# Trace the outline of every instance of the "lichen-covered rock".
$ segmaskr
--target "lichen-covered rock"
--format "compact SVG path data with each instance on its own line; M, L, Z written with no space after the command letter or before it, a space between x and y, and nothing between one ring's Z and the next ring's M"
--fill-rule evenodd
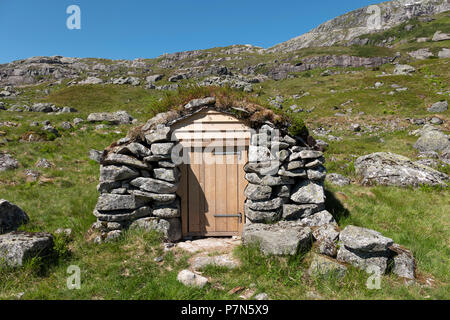
M115 181L119 181L124 180L131 179L135 178L139 176L139 172L135 169L125 166L119 166L112 165L108 166L101 166L100 169L100 182Z
M243 231L242 238L244 245L255 244L259 245L261 252L266 255L294 255L301 251L307 250L311 247L312 241L312 232L309 227L305 227L295 222L282 221L275 224L250 224L245 226Z
M19 166L19 164L17 160L7 153L0 153L0 172L4 171L9 170L17 169Z
M102 162L103 165L125 165L129 167L134 167L134 168L150 170L153 169L151 165L145 162L139 160L133 157L127 155L114 153L111 153L107 155L107 156Z
M247 163L244 167L244 171L248 173L257 173L257 174L262 176L271 175L276 175L278 171L280 166L280 162L278 161L268 161L266 162L256 162L252 163L252 162Z
M135 221L130 225L130 229L143 229L148 231L152 230L161 232L166 240L172 242L178 241L182 238L181 227L181 222L179 218L164 219L156 217L146 217L148 218L139 219Z
M244 196L245 195L247 199L254 200L269 200L271 196L272 190L272 188L268 186L264 186L252 184L248 184L244 192Z
M194 273L192 271L188 270L183 270L181 271L180 271L177 277L177 280L186 286L191 287L202 288L208 283L208 279L204 277Z
M112 222L128 222L133 221L140 218L150 216L152 212L150 206L145 206L139 208L135 210L125 210L115 211L99 212L98 210L94 210L94 214L99 221Z
M349 225L341 231L340 236L340 241L348 248L360 251L371 252L381 251L384 252L393 244L393 240L389 238L385 237L379 232L365 228Z
M294 188L291 195L291 200L297 203L304 204L321 204L325 202L325 196L323 188L320 184L306 180L303 180L296 186Z
M438 129L434 127L430 126L425 126L421 132L421 136L419 138L413 146L413 147L421 152L438 151L442 151L450 148L450 137Z
M173 193L177 191L178 184L156 179L139 177L131 181L130 184L141 189L141 190L151 192L162 194Z
M255 210L266 210L264 211L275 210L281 208L284 202L285 201L281 198L274 198L274 199L263 201L258 201L248 200L247 199L246 204L250 209Z
M301 219L301 218L309 216L324 209L324 205L308 204L285 204L283 205L283 209L282 218L285 220L294 220Z
M445 99L444 101L440 101L435 103L427 109L428 112L432 112L436 113L445 112L447 109L448 111L448 103Z
M88 116L87 121L92 122L108 122L112 124L131 124L133 120L133 116L132 118L126 111L116 111L118 112L110 113L93 113Z
M244 212L247 219L254 223L271 223L276 221L279 220L280 214L280 210L276 210L276 209L269 211L258 210L254 210L250 208L248 203L246 203L244 207Z
M153 208L153 215L157 217L164 218L175 218L180 217L181 214L180 209L180 202L177 200L173 202L168 204L162 204L158 205Z
M347 248L344 246L340 246L337 253L337 261L348 263L358 268L366 271L370 273L372 268L374 267L378 270L380 274L385 274L388 266L389 255L387 251L371 252L359 251Z
M43 257L51 253L53 246L53 235L46 233L11 232L0 236L0 267L3 262L6 266L15 267L22 266L26 260L36 257Z
M4 199L0 199L0 234L1 234L17 230L22 224L26 224L29 220L28 215L21 209L17 206Z
M392 272L400 277L408 279L415 279L415 268L416 266L415 259L411 251L397 244L393 244L389 249L392 253L394 257L393 258L393 263Z
M101 211L129 210L133 210L143 206L148 203L147 199L138 196L132 195L106 194L106 193L100 195L96 206L96 210Z
M326 176L326 181L330 183L338 186L342 186L349 185L350 183L350 179L340 174L335 173L331 173Z
M312 227L319 227L328 224L338 225L337 224L333 216L326 210L321 210L323 211L318 212L306 217L301 219L300 222L305 225Z
M409 159L403 156L391 153L379 152L360 157L355 162L356 173L363 177L363 184L367 185L376 184L396 186L418 186L423 184L432 185L445 185L445 181L448 180L448 176L431 168L414 163Z

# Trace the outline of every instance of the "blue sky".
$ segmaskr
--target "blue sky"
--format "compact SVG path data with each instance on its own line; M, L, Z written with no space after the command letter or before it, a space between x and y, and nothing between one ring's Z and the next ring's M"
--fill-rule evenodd
M73 57L96 57L118 59L152 58L164 53L207 48L237 44L252 44L266 48L304 33L330 19L347 12L380 1L360 0L322 0L318 1L304 0L183 0L164 1L140 0L38 0L0 0L0 64L33 56L58 55ZM66 12L67 6L76 4L81 8L81 30L68 30L65 22L69 16Z

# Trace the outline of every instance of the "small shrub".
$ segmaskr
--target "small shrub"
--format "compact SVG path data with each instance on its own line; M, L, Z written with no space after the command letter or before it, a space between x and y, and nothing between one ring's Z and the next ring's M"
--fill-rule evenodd
M290 135L294 136L307 137L309 133L307 128L301 116L297 114L292 114L290 118L291 122L291 125L288 130Z

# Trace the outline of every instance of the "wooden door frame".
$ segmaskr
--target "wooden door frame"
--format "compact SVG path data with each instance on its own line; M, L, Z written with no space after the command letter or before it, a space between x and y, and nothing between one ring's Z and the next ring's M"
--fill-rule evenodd
M185 199L181 199L181 204L180 208L181 212L182 236L185 237L201 236L208 237L218 237L241 236L246 219L245 214L244 207L239 208L242 218L238 226L238 231L234 232L189 232L189 212L187 190L184 190L183 195ZM241 139L233 141L223 141L216 146L224 146L222 147L233 146L239 148L243 148L246 152L246 158L248 162L249 139ZM184 148L191 148L211 146L211 141L197 140L185 140L180 142ZM243 168L245 164L243 163L238 166L238 170L244 174ZM181 170L187 170L187 165L183 164L184 169ZM243 192L244 188L242 186L242 196L245 197ZM180 185L181 188L185 188L188 186Z

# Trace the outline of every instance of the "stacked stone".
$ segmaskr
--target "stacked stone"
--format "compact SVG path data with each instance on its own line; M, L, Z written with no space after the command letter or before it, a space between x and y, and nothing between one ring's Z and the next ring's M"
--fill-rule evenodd
M135 142L129 138L125 138L118 141L116 146L102 155L100 171L100 182L97 188L100 194L94 213L98 220L92 227L102 233L95 241L99 242L120 236L120 230L130 227L139 227L145 225L150 228L162 231L168 241L178 241L181 237L180 201L176 194L180 177L180 173L176 165L171 159L171 153L174 143L170 141L170 128L160 124L153 130L146 132L145 141Z
M245 205L245 214L249 223L271 223L281 220L297 220L302 219L324 210L325 197L323 188L323 184L327 171L323 165L325 160L322 152L313 150L306 146L300 146L301 142L288 135L283 135L277 130L268 125L263 125L257 134L252 135L249 151L249 163L245 165L246 178L249 183L245 191L246 200Z

